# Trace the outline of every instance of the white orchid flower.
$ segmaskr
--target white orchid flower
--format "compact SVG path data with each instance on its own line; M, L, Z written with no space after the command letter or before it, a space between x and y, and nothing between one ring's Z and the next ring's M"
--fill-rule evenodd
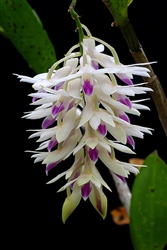
M128 115L140 115L139 110L150 110L147 106L139 103L145 100L134 100L135 95L145 94L152 90L144 85L147 83L133 84L133 75L149 77L149 71L143 64L125 65L119 62L119 59L114 49L109 45L97 38L91 36L85 37L82 44L83 50L83 54L73 51L79 46L75 46L70 49L66 56L57 62L49 69L48 73L39 74L33 77L17 76L22 81L31 83L35 92L28 95L33 98L31 105L36 107L33 111L27 112L23 117L29 119L42 119L42 128L37 130L30 130L34 132L29 138L38 138L39 145L36 151L28 151L33 154L34 162L41 162L46 165L46 174L48 175L50 171L63 161L67 160L70 155L74 155L74 163L65 171L60 173L54 178L47 183L52 183L64 176L67 182L59 191L67 190L67 197L63 205L62 214L63 223L78 205L81 199L89 200L100 215L105 218L107 211L107 199L102 190L104 187L111 191L107 183L104 181L96 167L96 162L100 159L105 166L113 173L123 180L129 176L130 172L137 173L138 169L134 165L117 160L115 156L115 150L130 154L135 154L127 145L135 149L135 137L143 138L145 133L151 134L151 129L132 124ZM112 55L107 55L103 53L106 46L111 51ZM117 77L123 81L121 85L117 81ZM58 70L54 70L58 65L62 65ZM96 46L97 41L101 43Z

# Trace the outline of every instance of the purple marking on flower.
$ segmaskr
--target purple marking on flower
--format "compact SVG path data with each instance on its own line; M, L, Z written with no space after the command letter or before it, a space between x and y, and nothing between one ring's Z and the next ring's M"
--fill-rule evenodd
M101 135L106 136L107 132L106 125L104 124L100 124L98 127L98 131L99 131Z
M132 108L132 104L128 98L124 98L126 99L120 99L119 101L123 104L129 107L130 108Z
M42 123L42 129L46 129L47 128L55 122L55 118L53 118L50 116L49 116L45 118Z
M36 101L37 99L37 97L33 97L32 99L32 103Z
M68 110L67 111L74 107L75 101L74 101L70 103L68 107Z
M124 81L123 82L129 85L133 85L133 83L129 78L125 78L120 80Z
M53 163L49 163L46 167L46 169L45 172L47 176L48 174L48 172L53 168L58 165L59 161Z
M98 200L96 200L96 206L100 213L102 214L102 209L101 202L98 198Z
M73 180L77 178L80 174L80 172L77 172L72 179ZM75 180L72 184L71 182L70 188L73 189L73 184L74 186Z
M126 182L126 178L120 175L114 173L117 177L121 179L125 184Z
M130 119L129 119L128 115L124 114L120 114L119 117L120 118L129 123L130 123Z
M89 151L88 151L90 159L95 162L97 161L98 157L98 149L97 151L96 147L93 149L89 148Z
M61 103L59 108L59 112L63 111L65 108L63 104L64 103Z
M124 99L119 99L119 103L120 102L125 105L126 105L126 103Z
M59 84L55 85L54 89L57 90L64 84L64 82L60 82L62 83L57 83Z
M97 62L93 61L92 60L92 64L93 68L97 70L98 68L99 70L99 64Z
M131 145L133 148L134 150L135 146L135 142L132 136L127 136L127 143Z
M52 114L54 117L60 112L65 109L64 108L64 106L62 102L58 107L56 104L55 104L52 109Z
M92 94L93 90L93 84L92 86L89 80L85 80L83 86L84 93L89 96Z
M90 191L91 193L92 187L90 186L90 182L89 182L85 184L84 184L81 189L82 198L85 200L89 197Z
M58 144L58 142L54 136L49 142L48 147L48 151L50 152L52 148Z

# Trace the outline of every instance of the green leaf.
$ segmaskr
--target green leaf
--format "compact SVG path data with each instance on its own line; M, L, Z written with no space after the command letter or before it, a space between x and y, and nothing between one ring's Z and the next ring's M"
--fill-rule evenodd
M6 35L11 41L16 48L22 55L32 69L37 73L46 72L50 66L56 61L56 57L54 48L46 32L43 28L39 18L35 12L27 2L26 0L0 0L0 17L1 15L0 22L1 30L4 30Z
M0 26L0 34L7 38L8 38L6 33L4 29Z
M130 211L130 231L133 244L135 250L155 250L162 250L167 242L167 166L165 162L156 154L150 154L143 163L149 167L141 169L140 173L136 178L132 190L132 195Z
M109 0L110 6L111 11L114 18L118 26L121 27L125 25L127 23L128 19L128 7L131 3L134 0Z

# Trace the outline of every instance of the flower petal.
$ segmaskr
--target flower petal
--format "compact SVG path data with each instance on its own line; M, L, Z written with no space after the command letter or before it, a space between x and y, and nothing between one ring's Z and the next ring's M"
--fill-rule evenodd
M110 140L108 140L111 146L120 151L126 153L131 154L135 154L135 152L134 152L129 148L126 146L119 144L121 143L116 143Z
M65 199L62 209L62 218L64 224L67 218L68 218L78 205L81 199L81 190L80 188L76 183L73 188L73 190L72 194Z
M53 163L47 164L45 172L47 176L48 174L48 173L53 167L54 169L55 165L56 167L59 162L55 162Z
M132 136L127 136L127 143L131 145L133 148L134 150L135 146L135 142Z
M90 126L95 130L97 130L98 126L99 128L100 122L100 118L95 114L90 118L89 122Z
M114 127L107 125L107 129L110 134L117 140L124 144L126 144L126 139L127 141L126 137L126 133L125 130L120 126L122 125L116 125L116 127Z
M92 95L93 90L93 86L90 82L89 80L84 80L83 89L85 94L88 96Z
M65 109L64 105L62 104L64 103L60 103L58 105L56 104L53 106L52 111L52 116L54 117L58 114L60 114L58 113Z
M64 141L68 137L75 125L76 112L76 108L74 107L68 111L65 115L63 121L61 125L57 127L56 137L58 142L60 143L60 142Z
M98 127L98 130L102 136L106 136L107 132L107 130L106 125L101 123Z
M48 151L51 151L52 148L58 144L58 141L57 141L55 136L53 136L49 142L48 145Z
M138 110L131 108L130 108L123 104L119 102L114 100L114 99L109 96L105 95L100 89L98 86L94 86L94 91L98 98L101 102L101 103L105 102L103 103L107 103L118 109L119 109L125 112L137 115L141 114L140 113Z
M87 161L86 161L89 166L90 172L91 172L93 177L91 177L97 181L95 182L97 182L101 184L110 191L111 191L110 187L109 187L105 181L104 181L95 165L95 163L93 163L87 156ZM91 180L93 182L92 178Z
M91 174L85 174L87 173L83 174L82 174L78 177L77 182L78 186L81 186L85 184L91 180L92 176Z
M129 85L133 85L133 83L129 78L128 79L126 74L117 73L117 76L124 82Z
M92 149L93 149L97 146L98 142L98 138L94 136L89 136L91 137L87 137L86 140L85 144Z
M55 118L54 118L50 115L49 115L43 120L42 125L42 129L46 129L47 128L55 122Z
M89 156L92 161L96 162L98 159L98 151L96 147L92 149L90 148L88 151Z
M117 177L123 181L123 183L126 183L126 178L117 174L115 174Z
M70 96L76 98L81 99L80 95L81 93L80 94L81 84L81 79L79 78L72 80L69 82L67 91Z
M54 151L49 153L49 154L44 160L42 163L42 164L46 164L54 162L61 160L67 155L71 152L77 143L79 136L78 138L78 134L74 135L69 138L65 141L65 143L61 149L58 149Z
M51 184L55 182L59 179L65 175L66 175L66 174L68 170L65 171L58 175L54 178L45 184Z
M99 157L102 162L112 171L115 173L125 177L128 177L126 172L122 166L118 163L117 164L116 160L112 160L110 156L108 154L106 150L99 145Z
M102 191L102 190L97 188L93 185L91 192L89 196L90 201L99 214L101 215L103 219L106 217L107 211L107 199L103 192Z
M81 127L82 126L87 122L88 122L94 113L93 107L88 105L86 105L83 110L82 113L81 118L79 124L77 128Z
M130 120L128 116L124 113L123 114L119 114L119 118L120 118L129 123L130 123Z
M100 120L104 120L103 121L111 126L115 127L115 124L113 120L111 115L107 113L107 111L100 109L97 111L96 110L96 115L100 118L102 119Z
M97 74L99 75L95 75L95 77L98 82L99 87L100 87L105 94L109 96L115 92L117 91L117 90L116 86L112 86L112 83L107 75L103 74Z
M84 184L81 188L82 199L83 198L85 200L89 197L90 191L91 193L92 188L90 184L90 182L88 182Z
M70 58L72 59L68 59L66 62L66 66L70 66L71 69L75 69L77 67L78 63L78 58Z

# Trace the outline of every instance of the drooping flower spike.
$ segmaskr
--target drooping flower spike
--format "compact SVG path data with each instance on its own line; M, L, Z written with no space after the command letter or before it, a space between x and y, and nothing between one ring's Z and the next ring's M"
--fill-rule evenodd
M138 103L141 101L131 101L130 97L139 94L151 91L144 83L133 85L133 75L137 75L149 77L149 69L140 65L124 65L119 62L119 58L115 51L111 46L97 38L92 37L88 29L84 26L89 35L82 40L83 54L74 50L78 49L79 45L73 46L66 55L66 56L57 62L49 69L48 73L43 73L34 77L18 76L21 81L32 83L35 92L29 95L33 99L31 105L37 106L33 111L26 113L24 117L28 119L43 119L41 129L34 131L30 138L38 137L39 146L36 151L31 151L36 162L40 161L46 165L46 173L48 176L49 171L72 154L74 155L74 163L69 169L61 173L48 183L52 183L64 176L67 182L59 191L67 190L67 197L63 205L62 216L64 222L78 205L81 199L87 200L88 198L94 207L104 219L107 212L107 199L103 192L103 186L111 191L110 188L101 176L96 166L96 162L100 159L108 169L124 181L128 176L130 172L134 173L138 173L137 165L126 163L116 159L114 151L117 150L131 154L135 152L127 146L129 146L135 149L135 142L134 137L143 138L144 133L151 133L151 129L136 125L131 124L128 114L140 115L139 109L144 109L148 110L150 108ZM107 55L103 53L105 46L111 51L111 55ZM123 82L120 86L117 80L118 78ZM55 70L57 65L61 66L59 70ZM101 43L95 46L95 42Z

